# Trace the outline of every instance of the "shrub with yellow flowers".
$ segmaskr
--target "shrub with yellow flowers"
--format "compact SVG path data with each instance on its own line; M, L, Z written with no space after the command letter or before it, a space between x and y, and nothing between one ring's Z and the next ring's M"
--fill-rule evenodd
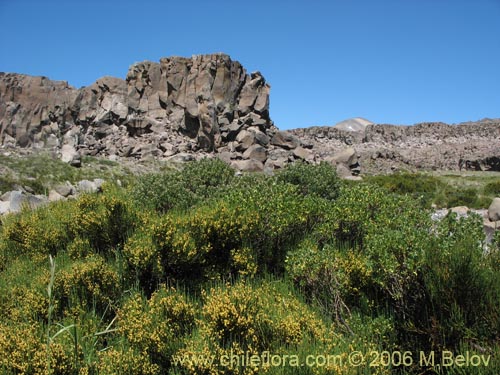
M118 333L125 337L130 346L139 353L146 353L153 363L163 368L170 366L171 356L182 344L182 337L186 335L193 329L195 321L195 305L189 301L185 294L172 288L161 286L148 300L139 293L132 295L123 305L118 313Z
M159 375L164 373L161 371L159 366L151 363L148 354L144 352L139 352L131 348L113 348L99 353L98 358L97 373L101 375L131 374L138 375Z
M116 271L99 255L92 255L90 257L73 262L69 266L58 271L55 276L54 295L61 310L62 311L72 305L77 306L84 310L95 310L100 313L109 312L115 307L120 294L120 286L119 277Z
M68 228L68 224L70 220L71 209L71 204L67 202L57 202L50 205L38 208L37 210L24 211L16 215L9 215L5 220L2 229L0 245L4 254L14 256L22 254L37 255L45 256L49 254L55 254L59 251L64 249L67 244L72 240Z
M136 223L136 214L130 202L124 197L112 192L101 194L85 194L79 197L75 204L69 228L73 238L76 237L85 238L95 250L102 252L114 247L123 243L127 237L131 234Z
M35 375L50 374L73 375L75 371L73 359L67 349L60 344L52 342L49 346L40 339L41 327L37 324L21 322L15 325L5 325L0 322L0 368L4 374L12 374Z

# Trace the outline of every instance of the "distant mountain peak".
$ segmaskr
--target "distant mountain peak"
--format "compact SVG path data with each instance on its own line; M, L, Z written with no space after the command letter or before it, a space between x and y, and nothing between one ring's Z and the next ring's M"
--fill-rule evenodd
M347 119L338 123L333 126L338 129L348 131L363 132L368 125L372 125L374 123L362 117L356 117L348 119Z

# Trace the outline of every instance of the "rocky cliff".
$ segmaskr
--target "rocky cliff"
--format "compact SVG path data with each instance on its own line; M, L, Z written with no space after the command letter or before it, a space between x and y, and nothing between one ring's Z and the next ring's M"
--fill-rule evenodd
M22 148L30 150L47 149L57 154L65 161L78 167L82 155L100 156L112 159L128 158L188 160L206 155L216 155L238 169L247 171L279 168L292 161L300 159L312 162L326 160L336 164L342 175L358 174L361 168L374 172L398 169L469 169L500 170L500 119L454 126L438 123L428 123L411 126L375 125L364 119L358 118L345 121L336 127L314 127L289 131L279 131L272 122L269 111L270 86L259 72L248 74L241 64L222 54L196 55L191 58L175 57L163 58L158 62L141 62L131 66L125 79L104 77L87 87L76 89L64 82L12 73L0 73L0 147L15 149Z
M500 119L487 119L477 122L450 125L442 123L422 123L411 126L402 126L379 124L367 124L365 128L354 131L347 131L342 127L330 126L304 128L289 131L303 141L312 145L319 158L330 154L332 149L337 149L348 146L353 147L357 152L360 164L365 172L387 172L398 169L417 170L471 170L500 171Z
M111 77L104 77L88 87L76 89L63 82L52 81L44 77L34 77L18 74L0 73L0 144L6 147L48 148L58 150L64 159L77 164L79 155L100 155L110 157L169 157L179 153L192 151L209 152L216 151L223 152L228 145L233 149L241 143L233 144L243 130L250 132L250 138L238 150L244 152L251 146L260 143L266 146L277 131L269 116L269 86L259 72L248 74L241 64L222 54L195 56L191 58L173 57L161 59L159 63L151 62L138 63L131 66L125 80Z

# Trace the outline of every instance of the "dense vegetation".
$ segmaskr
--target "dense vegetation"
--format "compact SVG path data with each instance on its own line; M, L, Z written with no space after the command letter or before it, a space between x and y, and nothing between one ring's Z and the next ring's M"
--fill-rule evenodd
M497 375L500 371L500 237L486 249L481 219L473 215L460 221L452 214L435 224L424 207L430 200L414 199L415 186L403 191L410 178L395 179L395 189L378 182L346 184L339 181L331 166L294 164L275 176L252 175L237 177L222 161L204 160L190 164L181 171L171 170L141 176L124 187L105 184L102 193L86 195L3 218L0 229L0 370L5 374L379 374L468 373ZM489 360L488 365L438 366L448 351ZM258 366L241 359L253 356L264 358ZM422 192L435 184L434 180L421 180ZM487 187L497 194L498 183ZM433 350L435 367L430 360Z

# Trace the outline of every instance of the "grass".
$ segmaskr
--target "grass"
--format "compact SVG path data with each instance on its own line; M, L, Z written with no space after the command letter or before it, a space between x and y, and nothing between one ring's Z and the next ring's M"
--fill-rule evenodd
M500 173L492 172L459 172L455 173L445 172L435 172L431 173L399 173L388 175L367 176L366 180L370 182L383 187L392 192L409 195L414 198L420 200L424 206L430 208L432 204L442 208L449 208L457 206L465 206L475 209L481 209L488 208L493 198L500 196Z
M53 156L48 153L40 153L42 154L0 156L0 192L4 192L17 189L20 187L25 187L37 194L47 194L49 190L58 184L67 182L74 183L84 179L89 179L102 178L109 181L121 180L122 182L126 183L132 179L133 173L128 167L116 162L105 159L86 156L82 161L82 167L78 168L72 167Z

